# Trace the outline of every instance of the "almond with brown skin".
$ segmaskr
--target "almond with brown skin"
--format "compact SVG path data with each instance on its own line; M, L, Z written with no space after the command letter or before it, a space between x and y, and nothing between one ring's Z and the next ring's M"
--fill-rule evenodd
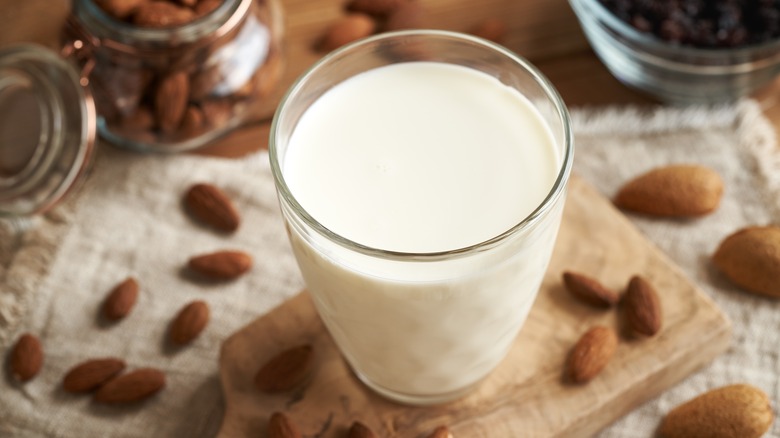
M141 368L119 376L110 380L100 387L94 395L93 399L97 402L101 403L114 404L137 402L148 398L157 393L165 387L166 381L165 375L162 371L152 368Z
M95 2L100 8L113 17L122 20L127 18L134 13L137 8L143 3L148 0L95 0Z
M471 34L488 40L493 42L500 43L505 37L507 30L507 26L505 21L499 18L488 18L476 24L470 31Z
M207 278L215 280L229 280L237 278L250 270L253 262L252 257L248 254L242 251L232 250L225 250L193 257L189 260L188 265L191 270Z
M428 437L429 438L453 438L453 436L450 432L447 426L442 425L442 426L437 427Z
M63 379L62 385L64 390L71 393L80 393L92 391L117 375L125 368L125 362L117 358L100 358L88 360L77 365L70 369Z
M133 16L133 23L141 27L157 28L174 27L183 25L194 21L196 17L195 12L189 8L183 7L167 1L143 1L137 8Z
M378 436L367 426L361 422L355 421L351 426L348 433L348 438L378 438Z
M357 12L379 17L385 17L410 0L351 0L346 6L347 11Z
M769 397L760 389L744 384L736 384L715 389L707 392L675 408L666 415L659 429L659 435L663 438L687 438L696 437L719 438L759 438L767 432L774 421L774 417Z
M567 375L574 383L586 383L592 379L597 375L606 367L616 350L617 344L617 337L613 329L602 326L595 326L582 335L571 351L567 365Z
M712 257L714 265L734 283L751 292L776 298L780 297L780 227L774 226L755 226L742 229L732 234L723 240Z
M570 271L565 271L562 276L566 288L572 295L589 304L598 307L607 308L616 304L619 300L618 294L602 285L599 281L583 274Z
M384 29L386 31L413 29L426 27L425 16L425 11L418 1L410 1L404 3L389 15L385 24Z
M202 111L197 107L193 105L190 105L185 112L182 120L180 132L182 138L187 139L194 137L204 132L205 118Z
M202 17L209 14L218 8L222 4L224 0L199 0L195 8L195 12L198 17Z
M254 380L256 386L260 391L267 392L278 392L287 391L298 386L309 377L313 366L313 349L311 345L301 345L281 352L264 364L257 373Z
M351 13L342 17L329 28L321 42L319 50L327 52L334 50L346 44L371 35L376 29L376 24L372 18L366 14L360 13Z
M647 336L653 336L660 330L662 323L662 313L658 295L651 283L644 278L638 275L632 277L630 281L625 295L623 301L628 326L636 333Z
M115 286L106 298L102 306L102 313L105 318L112 321L116 321L125 317L129 314L136 303L139 291L139 287L137 282L134 278L130 277Z
M189 92L189 80L187 75L183 71L169 75L162 79L157 88L154 98L155 111L158 121L160 129L164 132L171 133L177 130L180 126L186 110Z
M187 210L195 217L201 221L221 231L232 232L238 229L240 222L240 215L233 203L226 193L214 185L205 183L198 183L190 187L185 195L184 199Z
M208 324L210 317L210 311L206 302L199 300L190 303L181 309L171 324L169 334L169 338L172 343L176 345L184 345L189 343L199 336Z
M16 379L22 382L28 381L35 377L40 371L42 367L44 355L40 341L36 336L29 333L24 333L18 340L10 352L10 359L9 363L12 376Z
M299 430L289 417L283 413L279 412L275 412L270 417L268 425L268 434L269 438L301 438L302 436Z
M719 205L724 189L722 180L717 172L707 167L696 165L672 165L654 169L626 183L619 191L615 198L615 204L621 208L649 215L667 217L695 217L705 215L715 210Z

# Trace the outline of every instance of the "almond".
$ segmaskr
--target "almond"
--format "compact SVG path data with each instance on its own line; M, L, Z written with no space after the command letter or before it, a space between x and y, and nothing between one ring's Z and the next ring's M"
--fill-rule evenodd
M112 404L137 402L149 398L164 388L166 382L165 375L162 371L152 368L142 368L114 378L110 380L98 389L94 396L96 402Z
M358 421L354 421L351 426L348 433L348 438L379 438L368 426Z
M173 3L166 1L144 1L137 8L133 17L133 23L141 27L159 28L180 26L193 21L196 17L195 12L188 8L179 6Z
M301 438L302 436L296 425L291 420L288 416L280 412L274 412L270 418L268 426L268 434L269 438Z
M720 438L759 438L771 427L774 417L768 396L761 390L745 384L736 384L711 390L675 408L666 415L658 431L662 438L684 438L697 437Z
M351 0L346 6L347 11L357 12L379 17L385 17L397 9L409 0Z
M88 360L77 365L70 369L63 379L63 388L66 392L75 393L89 392L97 388L121 372L125 367L125 361L115 358L101 358Z
M114 321L124 318L130 313L137 300L139 289L137 281L134 278L130 277L115 286L106 298L102 306L102 313L105 318L109 320Z
M245 252L233 250L226 250L197 256L190 259L188 263L189 268L195 272L205 277L216 280L229 280L234 279L244 274L251 268L253 261L251 256Z
M573 295L583 301L594 306L607 308L612 306L618 302L619 298L618 294L604 286L596 280L582 274L569 271L563 272L563 280L567 290Z
M428 437L429 438L453 438L453 436L450 432L447 426L442 425L442 426L437 427Z
M138 107L135 111L121 119L120 125L120 129L124 132L143 131L150 130L154 127L155 121L152 112L148 108L142 107Z
M384 29L386 31L390 31L412 29L427 27L425 20L425 10L415 1L411 1L403 4L390 14L385 24Z
M222 4L224 0L199 0L195 8L195 12L198 17L201 17L209 14L218 8Z
M260 391L267 392L280 392L289 390L294 388L301 384L311 373L313 365L313 349L311 345L301 345L281 352L264 364L259 370L255 376L255 385Z
M714 265L733 282L750 292L775 297L780 297L780 227L774 226L755 226L742 229L732 234L723 240L712 257Z
M10 363L11 373L14 378L22 382L28 381L35 377L42 368L43 360L43 352L41 344L39 340L36 336L29 333L24 333L18 340L12 349L10 355Z
M329 28L321 42L320 47L321 50L327 52L334 50L346 44L371 35L376 29L376 24L370 16L362 13L351 13L342 17Z
M712 212L718 207L724 190L723 183L717 172L706 167L695 165L673 165L654 169L626 183L619 191L615 199L615 204L619 207L624 209L655 216L672 217L693 217L705 215Z
M185 345L196 339L209 322L210 314L208 305L203 301L198 300L190 303L181 309L172 323L170 328L169 335L170 340L173 344L180 345Z
M589 381L601 372L609 362L615 351L617 346L617 337L613 329L602 326L595 326L582 335L571 351L567 365L567 375L576 383L584 383Z
M185 195L184 199L187 210L195 217L201 221L221 231L232 232L238 229L240 222L240 216L235 206L228 196L221 189L211 184L199 183L190 187Z
M181 134L184 139L195 137L204 131L205 119L202 111L197 107L191 104L186 110L181 123Z
M189 92L189 80L186 74L182 72L178 72L170 75L162 79L157 88L154 98L154 106L160 129L164 132L169 133L173 132L179 128L187 108L187 104Z
M115 18L122 20L129 17L140 5L147 0L95 0L95 3L104 11Z
M634 332L648 336L653 336L660 330L662 323L662 315L661 308L658 296L653 286L647 280L640 276L633 276L630 281L625 295L623 299L625 310L627 324Z
M505 37L507 30L507 26L505 21L499 18L488 18L475 25L470 31L471 34L488 40L493 42L500 43Z

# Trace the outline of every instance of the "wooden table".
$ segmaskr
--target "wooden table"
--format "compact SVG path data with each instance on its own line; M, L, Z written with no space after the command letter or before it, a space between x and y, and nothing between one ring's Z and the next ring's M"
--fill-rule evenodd
M548 77L557 88L570 108L614 104L658 105L656 101L626 87L615 79L592 52L566 0L481 0L478 7L472 7L475 3L464 0L417 0L426 7L427 24L431 27L465 32L481 20L492 17L500 17L507 21L508 31L503 44L535 63ZM307 66L322 55L311 50L315 42L342 12L343 0L281 0L285 12L286 38L289 62L280 92ZM69 0L0 0L0 46L14 42L29 41L55 46L61 27L70 7ZM267 146L268 117L265 113L199 153L236 157ZM775 127L780 129L780 103L776 97L780 91L780 78L754 95Z

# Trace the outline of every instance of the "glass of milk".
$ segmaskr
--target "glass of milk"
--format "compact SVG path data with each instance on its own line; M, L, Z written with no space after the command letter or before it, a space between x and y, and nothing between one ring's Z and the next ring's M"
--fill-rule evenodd
M295 257L320 317L358 378L382 396L407 404L438 404L461 397L487 376L504 358L530 311L549 261L558 230L573 156L573 140L567 110L553 86L530 63L504 48L473 36L443 31L419 30L382 34L339 49L319 61L291 87L276 112L270 136L270 157L280 204Z

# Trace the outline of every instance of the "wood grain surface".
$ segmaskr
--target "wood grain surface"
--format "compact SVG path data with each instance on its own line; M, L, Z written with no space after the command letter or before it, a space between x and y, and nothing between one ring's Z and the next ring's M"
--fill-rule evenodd
M351 374L317 315L308 294L304 292L235 333L224 342L219 363L226 410L219 438L264 437L268 417L275 411L285 411L300 426L305 437L341 438L352 421L359 420L371 426L382 437L423 438L439 424L448 424L456 437L478 438L557 437L579 438L591 435L706 364L729 346L730 324L713 302L700 291L605 198L577 177L571 180L563 221L551 264L528 320L506 358L475 392L456 402L437 407L406 407L383 400L368 390ZM609 325L625 335L619 310L596 310L570 297L561 284L561 272L572 269L596 277L615 290L622 291L632 274L643 274L658 288L665 321L661 332L649 340L622 336L615 356L603 373L584 386L565 383L562 370L569 350L584 331L596 324ZM262 394L253 388L252 379L257 370L278 351L306 342L315 346L316 368L311 382L301 390L275 395Z

